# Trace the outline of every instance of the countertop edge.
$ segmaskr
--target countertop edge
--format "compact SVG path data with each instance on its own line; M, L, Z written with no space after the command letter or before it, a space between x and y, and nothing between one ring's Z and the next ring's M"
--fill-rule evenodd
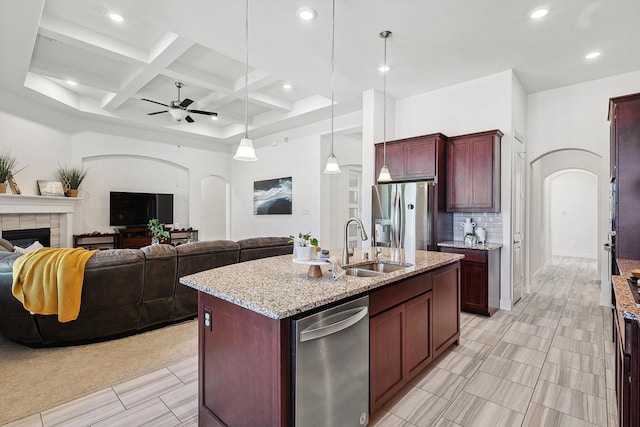
M441 253L448 256L445 261L434 262L428 265L407 267L406 269L370 278L351 278L352 283L357 283L361 286L354 289L348 289L337 295L332 295L325 298L319 298L291 309L285 310L272 310L250 302L243 298L238 298L203 285L196 281L204 273L218 269L209 270L179 278L181 284L265 316L275 320L279 320L287 318L339 301L379 288L393 282L459 262L465 256L460 254ZM366 259L358 262L350 263L349 267L368 262ZM288 254L277 258L289 257ZM263 259L250 262L263 261ZM231 265L239 265L240 263ZM339 282L345 278L335 282Z

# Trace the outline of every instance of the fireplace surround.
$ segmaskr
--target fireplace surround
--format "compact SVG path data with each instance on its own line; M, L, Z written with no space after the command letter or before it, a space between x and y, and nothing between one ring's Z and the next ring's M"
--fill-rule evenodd
M6 194L0 196L0 235L5 231L9 231L42 228L50 228L50 247L72 247L73 241L74 217L81 205L83 199L79 198L41 196L29 195L14 195Z
M45 247L50 247L51 243L51 229L47 227L48 228L37 228L14 230L2 230L2 238L8 240L15 246L25 248L37 241Z

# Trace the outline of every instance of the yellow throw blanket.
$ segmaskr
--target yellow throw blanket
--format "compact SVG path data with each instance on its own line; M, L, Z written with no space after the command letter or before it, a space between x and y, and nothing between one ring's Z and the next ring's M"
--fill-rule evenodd
M90 251L82 248L43 248L25 254L17 258L13 266L13 278L12 293L23 305L25 309L33 313L42 314L58 314L59 322L66 322L77 319L79 314L85 266L87 261L97 250Z

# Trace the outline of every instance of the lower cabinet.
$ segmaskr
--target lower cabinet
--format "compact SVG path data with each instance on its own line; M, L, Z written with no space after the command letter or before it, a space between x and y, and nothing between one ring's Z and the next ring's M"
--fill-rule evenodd
M439 354L459 339L459 292L460 270L459 262L455 264L413 277L385 288L374 291L370 295L370 412L374 413L408 382L419 373Z
M440 247L441 252L465 254L465 258L461 260L461 310L467 312L489 316L499 309L500 275L500 249L484 250L486 249L462 249L447 247Z
M433 272L433 289L432 293L433 309L432 325L433 331L433 357L436 358L448 347L454 343L458 343L460 332L460 322L459 318L460 308L460 275L461 267L457 262L456 264L441 268Z
M614 313L616 326L615 331L615 367L616 393L618 409L619 425L623 427L640 426L640 326L638 318L632 315L627 318L623 318L617 314L617 309Z

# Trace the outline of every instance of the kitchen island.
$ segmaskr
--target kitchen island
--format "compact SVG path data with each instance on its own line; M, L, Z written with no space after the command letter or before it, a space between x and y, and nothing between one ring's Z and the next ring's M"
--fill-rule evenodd
M295 319L365 295L369 295L370 336L370 404L372 413L449 346L459 340L459 292L461 255L421 251L409 254L384 249L378 260L392 263L409 262L411 266L375 277L345 277L335 282L325 266L321 278L308 278L306 266L292 263L292 256L273 257L221 267L181 278L180 283L199 290L199 426L236 426L251 425L293 426L292 367L293 349L292 324ZM371 254L357 251L350 265L366 263L365 255L374 258Z

